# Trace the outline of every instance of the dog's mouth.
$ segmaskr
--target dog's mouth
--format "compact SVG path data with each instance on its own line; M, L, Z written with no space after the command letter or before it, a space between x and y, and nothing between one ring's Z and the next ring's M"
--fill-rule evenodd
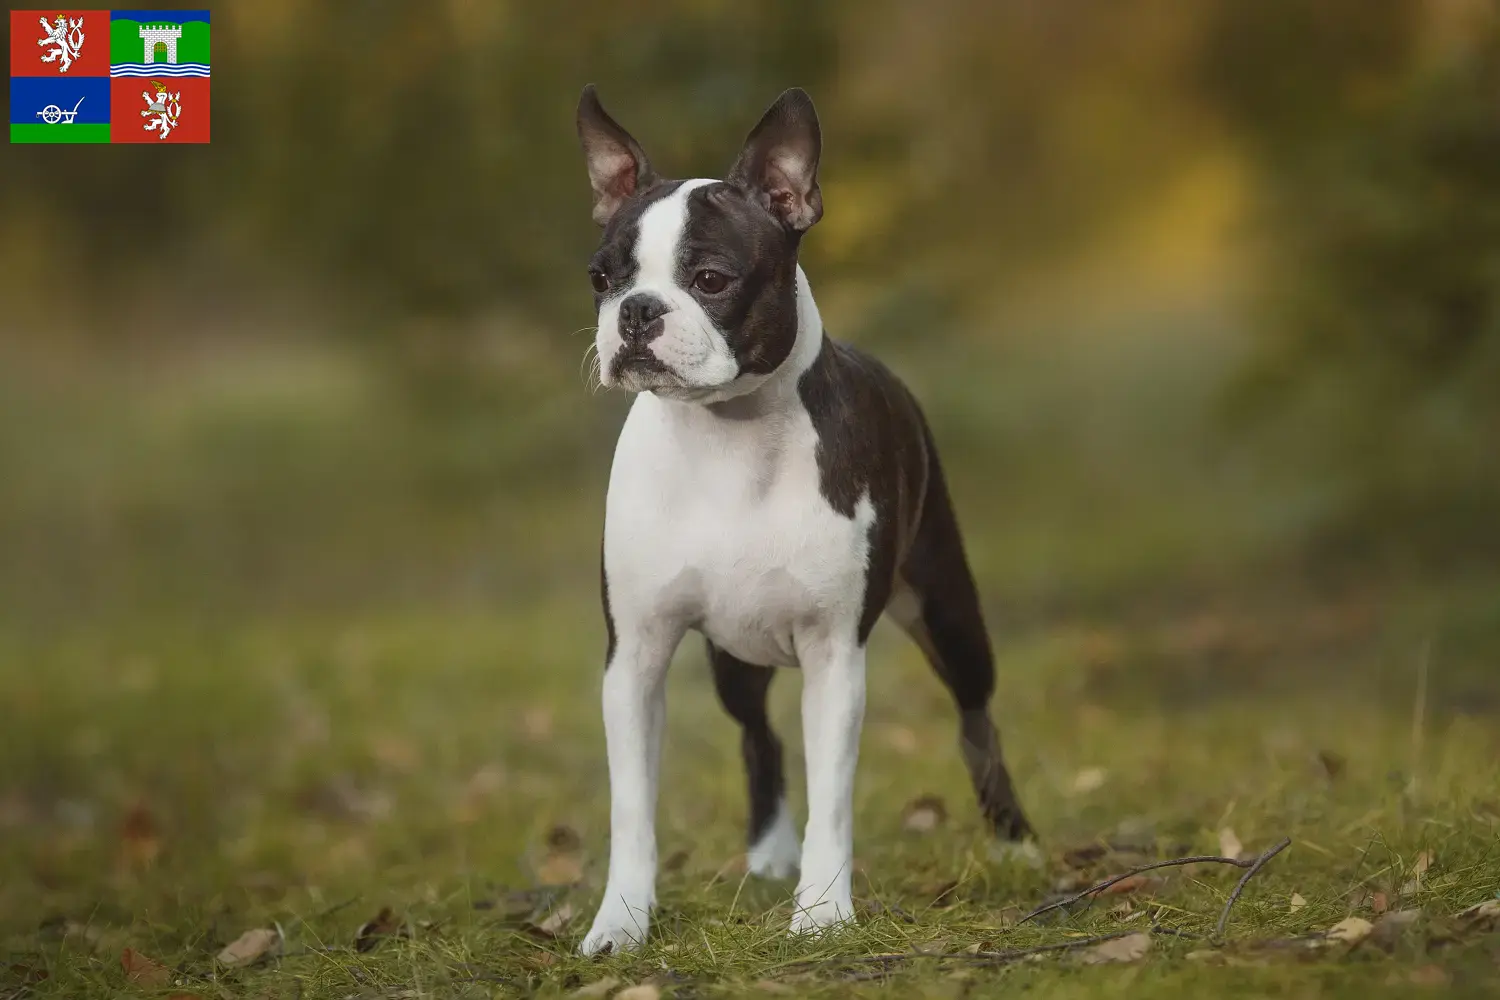
M680 377L646 347L625 346L621 348L611 360L608 370L612 380L628 391L637 392L655 389L681 387L683 383Z

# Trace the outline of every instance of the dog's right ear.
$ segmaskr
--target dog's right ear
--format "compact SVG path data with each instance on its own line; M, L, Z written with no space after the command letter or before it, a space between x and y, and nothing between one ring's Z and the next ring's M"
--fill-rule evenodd
M585 156L594 198L592 217L601 227L606 225L626 199L654 183L656 177L641 147L624 129L609 116L598 99L595 86L589 83L583 90L577 112L577 131Z

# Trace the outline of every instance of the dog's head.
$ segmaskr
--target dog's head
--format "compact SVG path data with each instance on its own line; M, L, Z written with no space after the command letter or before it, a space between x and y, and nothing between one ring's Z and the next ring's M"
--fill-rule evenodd
M797 336L797 251L800 238L823 214L816 174L822 141L811 98L799 88L785 91L751 132L725 180L670 181L657 177L639 144L605 112L591 84L583 90L576 121L594 197L593 218L603 229L602 240L587 269L598 307L597 350L602 385L686 400L712 403L749 391L764 381L790 355Z

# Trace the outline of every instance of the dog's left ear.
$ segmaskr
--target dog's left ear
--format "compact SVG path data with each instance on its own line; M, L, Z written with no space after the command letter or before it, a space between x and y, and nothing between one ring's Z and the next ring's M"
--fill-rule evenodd
M812 100L803 89L793 88L784 92L767 111L748 137L739 157L726 180L744 191L766 208L786 226L796 232L806 231L822 216L822 200L816 177L821 150L820 128Z

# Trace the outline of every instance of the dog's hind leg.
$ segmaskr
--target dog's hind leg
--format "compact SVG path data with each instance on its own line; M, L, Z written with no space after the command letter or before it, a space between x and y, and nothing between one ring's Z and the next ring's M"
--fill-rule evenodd
M709 642L708 653L716 689L723 706L742 728L742 752L747 776L749 807L747 864L753 874L773 878L786 878L799 867L800 849L797 832L786 803L782 745L771 728L767 712L768 690L776 669L746 663Z
M1016 842L1033 833L1015 794L988 706L995 684L992 652L976 589L963 548L960 531L935 449L928 439L929 475L920 521L886 612L914 640L954 697L960 716L960 746L982 811L998 837Z

